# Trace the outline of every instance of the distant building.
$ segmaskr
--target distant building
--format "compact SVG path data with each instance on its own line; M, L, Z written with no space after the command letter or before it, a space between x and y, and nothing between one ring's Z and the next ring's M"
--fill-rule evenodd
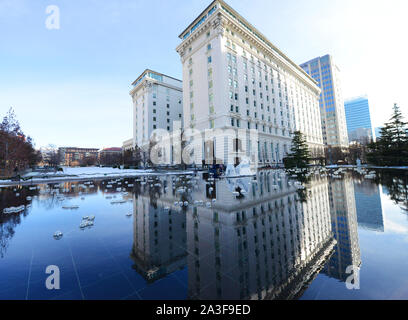
M373 140L373 132L372 127L368 100L366 96L360 96L360 97L349 99L345 101L345 108L347 127L348 132L349 142L358 142L365 143Z
M134 148L133 139L132 137L131 139L125 140L122 145L122 150L123 152L129 150L133 149Z
M98 153L99 149L95 148L88 148L66 147L62 147L58 149L60 164L67 166L75 166L85 164L95 164L98 158Z
M375 130L375 139L377 139L381 138L381 131L382 127L376 127Z
M300 65L312 78L318 82L318 85L322 90L320 97L320 111L323 136L324 143L330 147L340 147L345 148L349 145L344 107L344 102L341 89L340 74L340 70L334 63L333 58L329 55L321 56Z
M98 159L100 164L103 165L117 165L122 164L122 148L118 147L112 147L110 148L106 148L99 151L99 155Z
M106 148L99 151L99 155L110 155L121 154L122 152L122 148L118 147L112 147L110 148Z
M166 75L147 69L132 83L132 88L130 92L133 102L133 147L138 146L143 147L148 145L153 131L157 129L163 129L169 132L173 131L173 122L177 121L181 124L183 120L182 85L182 81Z

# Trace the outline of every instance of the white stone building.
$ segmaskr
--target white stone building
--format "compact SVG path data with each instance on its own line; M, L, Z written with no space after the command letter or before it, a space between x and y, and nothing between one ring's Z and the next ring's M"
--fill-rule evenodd
M133 87L130 92L133 102L133 146L145 147L148 146L152 133L155 129L163 129L169 132L173 131L175 125L182 125L183 120L182 81L148 69L146 69L132 84Z
M209 129L255 129L259 135L258 141L247 139L245 143L247 157L256 153L260 164L279 164L290 148L291 140L291 133L298 129L303 132L309 145L313 148L322 149L323 145L318 102L320 91L314 80L269 41L256 29L224 1L216 0L211 3L179 36L182 41L176 50L180 54L183 70L184 123L186 128L192 128L202 131ZM210 143L217 158L227 162L227 154L233 147L231 140L219 143L218 138ZM195 160L197 164L208 158L208 142L203 142L202 150L195 150Z

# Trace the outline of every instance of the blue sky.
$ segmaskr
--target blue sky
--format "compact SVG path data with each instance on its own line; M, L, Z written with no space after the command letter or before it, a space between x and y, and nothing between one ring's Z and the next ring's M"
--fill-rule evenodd
M121 146L122 141L131 137L132 123L132 104L129 94L130 84L146 67L181 79L181 63L175 48L180 42L177 35L211 2L199 0L153 0L149 1L133 0L98 1L94 0L0 0L0 116L4 115L10 106L14 108L25 133L33 137L37 147L44 146L50 143L61 146L100 147ZM263 33L272 42L298 64L315 57L329 53L333 55L342 72L344 97L367 94L370 100L373 125L378 126L389 117L392 104L398 102L407 116L408 102L405 76L408 72L406 60L408 55L406 36L408 21L405 17L408 7L407 0L289 0L285 1L269 0L231 0L227 2ZM49 30L44 26L47 15L45 11L48 5L57 5L60 9L60 30Z

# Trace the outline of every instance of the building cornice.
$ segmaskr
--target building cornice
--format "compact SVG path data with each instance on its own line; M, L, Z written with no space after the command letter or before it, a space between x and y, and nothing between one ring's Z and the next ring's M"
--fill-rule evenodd
M315 90L316 94L320 94L320 89L317 85L317 82L312 78L298 65L291 60L280 50L275 46L261 33L231 7L222 0L215 0L178 36L182 39L194 24L202 19L214 5L217 5L216 9L212 15L179 45L175 50L183 57L187 46L192 42L201 34L211 26L211 22L218 26L218 33L223 34L223 30L226 24L235 29L233 30L240 33L240 34L245 40L250 42L262 51L276 60L279 64L284 66L303 81L307 85L311 87ZM261 60L265 60L264 58L257 56ZM224 11L228 9L228 13ZM218 22L213 21L218 19Z
M154 84L160 85L177 91L181 92L184 90L180 87L178 87L150 78L146 78L146 79L142 81L136 86L130 90L129 94L132 96L140 89L143 87L143 88L148 89Z

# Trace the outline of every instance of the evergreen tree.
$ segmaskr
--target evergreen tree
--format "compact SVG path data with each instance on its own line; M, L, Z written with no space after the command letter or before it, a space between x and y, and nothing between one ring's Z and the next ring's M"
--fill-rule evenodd
M386 125L386 131L388 131L389 132L384 132L385 134L389 133L391 137L391 141L399 148L408 141L408 137L407 135L408 131L407 122L405 122L404 123L402 114L397 104L394 104L393 110L393 114L390 120Z
M371 149L367 155L367 161L373 164L381 166L395 166L408 165L408 127L407 122L404 122L402 114L397 104L394 104L392 117L391 117L389 122L385 123L384 127L380 130L381 136L375 143L373 142L367 146Z
M310 161L310 152L305 139L303 135L300 131L295 131L292 140L291 153L284 159L284 163L286 168L291 168L295 167L302 168L306 167Z

